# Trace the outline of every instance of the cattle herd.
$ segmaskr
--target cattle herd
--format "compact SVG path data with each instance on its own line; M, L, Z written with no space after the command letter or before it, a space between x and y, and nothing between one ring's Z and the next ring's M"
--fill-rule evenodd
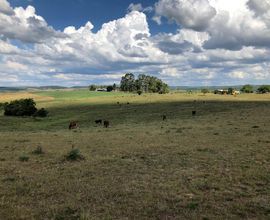
M108 128L110 126L110 122L107 120L98 119L94 121L96 125L102 125L103 122L103 126L106 128ZM69 124L69 130L75 129L79 128L78 122L76 121L71 121ZM167 120L167 115L164 114L161 116L163 121ZM197 112L193 110L191 113L192 113L192 116L195 116ZM118 101L117 104L117 105L121 105ZM127 102L127 106L128 105L131 103Z

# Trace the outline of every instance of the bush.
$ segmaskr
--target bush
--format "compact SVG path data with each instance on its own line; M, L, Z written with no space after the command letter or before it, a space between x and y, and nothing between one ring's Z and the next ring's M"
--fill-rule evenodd
M270 91L270 85L264 85L260 86L257 90L258 93L264 93L262 94L266 93L269 93Z
M114 90L113 86L109 86L105 89L107 89L107 92L112 92Z
M33 99L29 98L30 99L23 99L11 101L10 103L5 103L4 106L4 115L7 116L30 116L41 117L45 117L48 115L48 111L47 111L43 108L39 110L37 110L35 101Z
M31 116L37 111L36 104L33 99L21 99L19 100L12 101L9 103L5 104L4 109L4 115L9 116Z
M137 92L138 95L141 95L142 93L141 89L140 91L139 89Z
M37 110L33 116L36 117L47 117L48 113L48 111L43 108L42 108L38 110Z
M66 160L70 161L74 161L83 160L84 158L81 154L79 150L80 149L73 149L65 156Z

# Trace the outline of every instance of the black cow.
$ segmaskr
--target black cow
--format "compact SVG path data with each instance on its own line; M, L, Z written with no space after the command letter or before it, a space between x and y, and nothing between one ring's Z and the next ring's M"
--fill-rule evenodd
M105 128L108 128L110 123L108 122L110 121L105 120L103 123Z
M99 120L95 120L96 125L97 124L100 124L101 126L102 122L102 119L97 119Z
M162 119L164 122L167 118L167 116L166 115L162 115Z
M196 115L196 111L192 111L192 116L195 116Z

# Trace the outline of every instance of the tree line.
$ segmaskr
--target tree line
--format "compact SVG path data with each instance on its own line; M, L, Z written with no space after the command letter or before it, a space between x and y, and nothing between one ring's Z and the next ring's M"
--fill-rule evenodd
M262 85L258 87L256 91L258 92L256 93L262 93L260 94L269 93L270 91L270 85ZM252 85L248 84L246 85L244 85L241 89L240 91L244 93L253 93L255 90Z
M137 79L136 79L134 74L130 73L126 73L121 79L120 86L118 86L114 83L113 85L100 85L98 86L93 84L89 86L89 90L91 91L95 91L98 89L104 89L108 92L114 91L118 90L126 92L136 92L140 95L143 93L155 93L164 94L169 92L169 86L160 79L156 77L143 74L138 75Z
M92 91L96 91L98 89L106 89L107 93L108 92L114 91L118 89L115 83L112 85L99 85L101 86L95 85L93 84L89 86L89 90Z
M270 93L270 85L262 85L258 87L255 87L249 84L245 84L247 85L241 86L243 87L239 90L243 93L252 93L256 92L262 94L266 93ZM226 94L230 94L232 95L237 90L234 88L230 87L227 89L223 91L226 91ZM205 88L204 88L200 90L204 94L212 92L209 89ZM218 91L217 89L213 91L215 94L219 94L219 89Z

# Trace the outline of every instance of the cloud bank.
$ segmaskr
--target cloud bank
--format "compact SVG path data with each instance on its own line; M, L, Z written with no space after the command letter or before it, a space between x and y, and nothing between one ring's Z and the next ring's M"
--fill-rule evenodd
M36 14L35 8L31 6L12 8L7 0L0 0L0 86L37 85L86 85L90 83L107 83L118 82L123 73L128 72L153 74L163 79L171 85L212 85L254 83L270 83L269 62L270 28L270 0L159 0L153 7L143 8L143 4L131 4L127 9L127 14L123 17L103 24L97 32L93 31L94 25L88 20L84 26L77 29L70 25L62 31L56 30L46 22L42 16ZM178 27L174 33L159 33L152 36L149 22L152 18L160 25L170 25L173 21Z

